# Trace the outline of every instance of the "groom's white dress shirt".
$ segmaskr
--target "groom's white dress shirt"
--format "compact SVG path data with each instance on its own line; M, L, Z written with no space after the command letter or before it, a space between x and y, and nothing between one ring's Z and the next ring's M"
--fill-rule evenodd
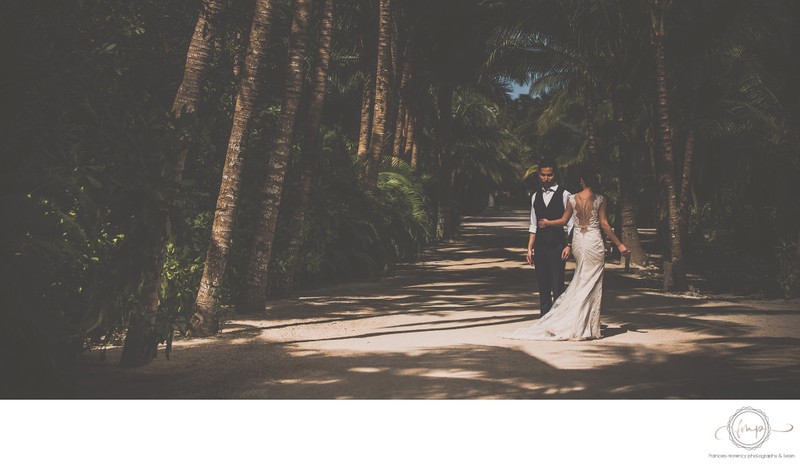
M538 228L538 222L533 204L537 194L543 195L542 196L545 206L548 206L558 188L558 184L555 184L547 189L542 188L533 193L531 200L531 221L529 229L529 233L536 233ZM565 210L566 210L568 199L571 194L568 191L564 190L562 199ZM573 217L569 217L567 224L564 227L568 235L573 227Z

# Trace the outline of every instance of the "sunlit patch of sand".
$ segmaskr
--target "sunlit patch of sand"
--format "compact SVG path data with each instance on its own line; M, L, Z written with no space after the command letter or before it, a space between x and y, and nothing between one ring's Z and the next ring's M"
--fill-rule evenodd
M377 373L384 372L388 370L388 368L363 367L357 367L355 368L351 368L347 370L351 372L366 373Z
M269 385L269 384L290 385L325 385L337 383L341 381L340 379L317 380L301 379L285 379L273 380L265 381L264 384Z
M429 288L452 287L457 287L459 288L471 286L479 286L485 284L481 282L474 282L452 281L445 282L433 282L409 285L404 288Z
M455 369L402 369L395 371L397 375L426 377L445 378L451 378L474 379L483 377L486 374L483 372Z

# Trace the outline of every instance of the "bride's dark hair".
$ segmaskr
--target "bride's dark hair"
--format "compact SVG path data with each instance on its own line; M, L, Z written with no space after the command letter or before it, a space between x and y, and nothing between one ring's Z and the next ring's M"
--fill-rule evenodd
M585 185L591 188L594 193L600 193L601 186L600 181L600 177L598 172L593 166L585 165L580 168L579 173L579 178L582 179Z

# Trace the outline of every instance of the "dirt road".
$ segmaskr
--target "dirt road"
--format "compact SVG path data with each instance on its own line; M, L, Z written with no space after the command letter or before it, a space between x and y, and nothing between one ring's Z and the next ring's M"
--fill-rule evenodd
M149 367L127 370L116 366L120 349L110 349L103 363L96 352L85 354L76 383L83 398L701 398L796 398L800 397L800 302L729 300L659 292L656 283L624 274L617 264L607 263L602 317L603 339L583 342L526 342L499 338L496 334L528 323L539 317L534 270L524 262L524 247L527 242L527 211L497 213L465 219L460 239L429 250L424 261L379 282L340 285L304 292L290 300L272 301L262 316L230 320L221 335L211 339L177 341L169 361L161 354Z

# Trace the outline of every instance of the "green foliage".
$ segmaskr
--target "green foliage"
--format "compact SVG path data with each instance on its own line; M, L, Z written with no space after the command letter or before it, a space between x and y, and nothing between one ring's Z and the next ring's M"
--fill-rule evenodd
M410 166L402 162L397 166L390 169L387 165L384 171L379 174L378 183L378 194L376 198L375 210L381 219L379 223L386 246L390 247L390 264L399 261L409 262L417 259L422 247L430 241L432 222L421 182L414 176Z
M207 231L213 218L210 212L204 211L186 220L187 229L184 234L175 237L174 241L167 244L162 283L160 291L160 307L163 319L170 322L164 336L171 334L173 327L177 327L184 331L187 319L193 309L197 289L202 275L208 238Z
M456 208L458 212L469 213L479 212L486 207L486 201L490 192L517 189L523 174L525 164L522 160L528 155L526 146L513 131L513 121L505 116L509 111L506 102L498 103L484 91L472 88L463 88L455 93L452 125L455 180Z
M66 1L51 9L38 2L17 2L3 21L3 33L11 35L20 47L14 58L20 71L7 85L9 111L16 116L5 123L7 163L2 173L1 203L14 217L13 226L3 231L1 243L3 259L2 315L19 328L18 333L30 338L26 343L42 347L35 351L8 349L35 365L59 366L83 349L84 343L114 343L131 312L139 309L143 281L152 271L155 256L165 232L165 215L170 209L167 200L182 190L186 208L197 205L188 185L178 185L173 178L178 153L187 149L207 149L198 121L188 121L178 128L169 112L171 90L162 86L179 74L191 23L182 19L189 11L180 4L166 9L157 2L140 2L134 5L89 1ZM46 356L44 364L31 358Z
M385 275L396 262L416 260L423 246L430 241L431 227L431 215L422 191L422 183L405 163L393 168L387 161L379 175L378 189L374 197L367 194L360 180L359 163L351 157L354 150L351 143L337 131L329 130L324 137L325 148L318 176L314 181L305 223L304 238L300 248L297 284L302 286L314 283L335 282L351 279L374 279ZM276 283L280 278L281 262L289 257L282 256L276 243L277 257L273 259L271 280Z

